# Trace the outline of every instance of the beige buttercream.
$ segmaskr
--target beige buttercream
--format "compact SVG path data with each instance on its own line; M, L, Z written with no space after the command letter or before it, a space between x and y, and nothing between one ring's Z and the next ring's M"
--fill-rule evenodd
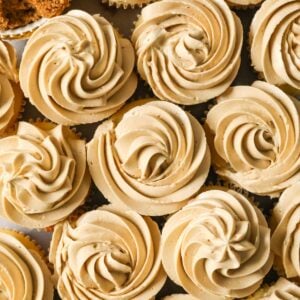
M295 300L300 299L300 287L295 284L295 283L291 282L284 278L279 278L279 279L266 293L260 300Z
M201 297L203 291L222 297L236 297L240 298L248 296L258 289L265 276L272 267L273 257L270 251L270 230L261 211L250 203L244 196L232 190L209 190L200 194L187 205L168 219L163 229L162 236L162 257L163 265L168 275L175 283L180 285L189 293L196 297Z
M260 81L256 81L250 86L240 86L232 87L217 99L217 104L208 113L205 126L213 155L213 163L218 174L235 183L252 193L264 195L277 196L286 188L300 180L300 103L273 85Z
M282 264L287 277L289 278L294 277L300 278L300 181L284 191L279 200L279 203L274 207L272 218L272 225L274 226L274 230L271 241L271 248L273 251L279 258Z
M6 76L9 80L14 82L18 82L17 58L16 51L14 47L9 43L5 41L0 40L0 74L2 74Z
M51 282L51 277L50 272L47 267L41 256L35 249L29 248L12 235L6 232L0 231L0 300L53 300L53 286Z
M256 14L253 19L250 29L251 57L253 66L257 71L262 73L266 80L271 83L279 86L288 91L300 94L300 4L299 0L266 0Z
M0 156L0 215L21 225L32 228L41 228L56 224L59 221L65 218L84 202L90 187L90 178L86 164L86 160L85 141L80 139L69 129L60 125L42 128L43 123L37 126L24 122L20 122L16 134L1 139Z
M133 71L135 59L133 48L129 40L122 38L107 20L97 14L93 16L83 11L73 10L64 15L52 18L32 34L25 48L20 68L20 81L24 93L43 115L55 122L66 125L90 123L102 120L116 112L135 91L137 83L137 79Z
M219 95L228 88L236 76L240 65L240 56L243 38L243 29L240 21L223 0L162 0L149 5L143 8L132 36L132 40L137 54L137 68L142 78L147 81L156 96L161 99L189 105L207 101Z
M66 222L56 225L50 248L50 260L54 265L57 288L61 298L73 300L103 299L118 300L146 300L155 296L164 284L166 277L161 264L160 233L157 224L148 217L143 217L131 210L121 210L110 205L86 213L73 223Z
M243 7L254 6L259 4L265 0L224 0L231 6L236 7L240 8L238 7Z
M200 296L199 294L197 298L196 298L191 295L187 294L173 294L169 296L164 297L162 300L227 300L223 297L221 297L206 293L203 291Z
M208 174L210 166L210 154L204 131L199 123L193 116L174 104L164 101L153 101L132 108L118 118L113 118L101 124L96 131L93 139L87 146L87 155L90 172L95 183L104 196L111 202L124 207L129 207L144 215L163 215L176 211L186 204L187 200L200 190Z

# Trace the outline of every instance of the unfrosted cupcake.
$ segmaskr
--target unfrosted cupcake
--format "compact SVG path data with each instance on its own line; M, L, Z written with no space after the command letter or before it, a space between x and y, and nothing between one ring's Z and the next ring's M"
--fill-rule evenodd
M129 40L122 38L107 20L99 15L92 16L86 12L74 9L65 15L53 18L34 32L26 45L23 55L20 68L20 80L23 91L33 105L45 116L52 121L65 125L83 124L96 122L105 119L122 107L135 91L137 84L137 79L133 71L135 61L133 48Z
M58 291L62 299L71 299L75 300L90 299L117 300L138 299L145 300L154 297L164 284L166 277L161 264L160 233L157 224L148 217L143 217L131 210L122 210L109 205L83 214L77 221L71 223L66 221L55 226L53 237L50 248L50 262L54 263L55 276Z
M284 273L287 278L292 278L294 277L300 279L300 206L300 181L283 192L278 202L273 211L271 222L271 227L273 227L273 232L271 242L271 248L276 256L276 267L279 268L279 273Z
M243 30L239 18L234 14L223 0L205 0L201 1L193 0L162 0L146 6L142 11L132 35L132 39L137 55L137 68L141 76L151 87L155 95L162 100L169 100L176 103L190 105L205 102L219 95L229 87L236 76L240 65L240 56L243 39Z
M247 298L249 300L296 300L300 299L300 287L296 284L284 278L279 278L277 282L273 285L265 287L261 289L251 297Z
M47 21L47 19L61 14L70 4L70 0L61 0L57 1L49 0L18 0L20 1L12 0L0 0L0 38L6 38L11 39L24 38L28 37L31 33L41 25Z
M111 202L123 207L129 207L141 214L155 216L169 214L179 209L187 203L188 199L198 192L205 181L210 167L210 154L203 128L193 116L174 104L164 101L155 101L151 100L134 102L119 113L98 127L92 140L87 144L87 156L90 172L95 183L103 195Z
M0 299L5 300L18 300L22 299L39 300L53 300L53 285L51 281L51 275L44 258L41 248L27 236L23 235L22 233L0 228Z
M250 33L251 55L252 63L256 71L260 73L267 81L280 87L287 91L300 95L300 4L299 0L266 0L256 14L253 19L250 29Z
M0 150L0 215L20 225L31 228L44 228L55 224L65 218L84 202L90 188L90 178L86 164L86 158L85 141L80 139L77 135L68 128L60 125L56 126L54 124L41 122L33 124L25 122L20 122L16 133L0 140L1 145Z
M273 85L260 81L256 81L250 86L238 86L230 88L221 96L217 98L217 104L208 112L205 127L212 154L212 162L218 174L226 179L255 194L277 196L285 189L300 180L300 103Z
M250 295L259 288L264 278L271 268L273 263L273 256L270 251L270 230L264 217L260 210L251 204L249 200L240 194L232 190L220 189L213 189L202 193L192 200L184 207L168 219L162 231L162 259L163 265L169 277L177 284L181 286L189 293L200 300L204 292L209 294L202 299L215 299L210 294L220 297L242 298Z
M13 46L7 42L0 40L0 136L7 134L7 133L18 119L22 106L24 99L24 97L19 85L18 81L17 59L16 52Z

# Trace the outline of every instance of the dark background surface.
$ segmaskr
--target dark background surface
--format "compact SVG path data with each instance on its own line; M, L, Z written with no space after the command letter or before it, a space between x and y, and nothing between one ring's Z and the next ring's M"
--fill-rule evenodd
M131 9L125 10L121 9L117 9L101 3L97 0L73 0L71 8L82 9L92 13L99 13L105 17L117 27L120 33L129 38L134 25L134 23L141 9ZM234 85L250 85L253 81L258 79L250 63L248 47L248 37L249 27L253 16L256 10L253 9L235 11L243 23L244 31L244 41L242 53L242 61L238 75L233 84ZM278 199L271 199L267 197L259 197L246 193L246 195L251 197L262 210L268 219L270 211ZM183 107L189 111L202 123L209 108L213 103L213 99L210 102L193 106ZM95 208L107 202L99 191L93 186L92 191L86 206L87 209ZM82 135L88 142L92 137L95 130L100 122L89 125L75 126L76 130L82 133ZM166 284L156 298L161 299L162 297L173 293L184 292L180 287L168 280ZM38 232L34 230L24 230L39 242L47 249L49 244L50 234ZM22 119L27 121L32 119L43 118L43 116L31 105L27 102ZM150 89L141 79L136 92L132 99L138 99L142 97L154 96ZM218 184L220 181L212 170L207 180L207 184ZM264 281L269 282L273 280L277 277L275 272L271 271ZM165 219L164 217L155 218L161 228L164 223ZM0 220L0 224L6 223L5 226L16 227L6 221ZM22 43L17 46L22 48ZM55 299L60 299L57 295Z

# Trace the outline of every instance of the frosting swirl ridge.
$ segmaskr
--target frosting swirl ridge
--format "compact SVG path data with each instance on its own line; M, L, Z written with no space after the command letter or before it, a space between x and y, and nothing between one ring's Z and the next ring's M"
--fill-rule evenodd
M25 94L41 113L54 122L66 125L82 124L96 122L108 117L118 110L135 91L137 83L137 79L133 71L135 61L133 48L129 40L122 38L107 20L99 15L91 15L83 11L73 10L64 15L52 18L38 29L30 38L25 48L20 68L20 82Z
M298 0L280 0L276 1L270 0L266 0L258 11L253 19L250 30L251 54L252 63L255 69L263 75L267 81L280 87L288 92L300 94L300 4Z
M209 143L214 154L213 163L218 174L235 183L252 193L264 195L277 196L286 188L300 180L300 105L297 100L289 96L273 85L260 81L256 81L250 86L240 86L232 87L217 99L217 104L208 113L205 127L210 138Z
M90 179L86 165L86 160L85 141L81 140L69 129L60 125L56 126L48 123L38 123L34 125L24 122L20 122L16 134L1 139L0 158L0 215L9 219L23 226L33 228L42 228L53 225L59 221L65 218L84 202L86 196L89 190L90 183Z
M240 55L243 38L243 31L241 23L237 16L232 12L224 1L216 0L211 1L205 0L163 0L151 4L142 9L141 15L132 36L132 40L137 53L137 68L142 78L147 81L156 96L163 100L169 100L176 103L189 105L207 101L219 95L229 87L237 74L240 64Z
M62 299L82 300L93 299L116 300L135 299L140 300L149 299L156 295L164 284L166 277L161 264L160 233L157 224L148 217L143 217L131 210L121 210L109 205L86 213L73 223L66 222L56 225L50 248L50 260L54 265L58 291Z
M282 264L287 277L289 278L294 277L300 277L300 181L284 191L281 196L278 203L273 210L272 222L274 226L274 230L271 241L271 249L279 258Z
M129 207L144 215L164 215L175 211L182 207L192 195L198 192L207 177L210 166L210 154L204 131L196 119L174 104L163 101L150 101L130 109L122 115L102 123L98 128L92 140L87 146L87 156L91 175L98 188L110 202Z
M34 249L29 244L25 245L14 236L19 234L17 233L6 232L5 230L1 230L0 235L0 296L1 300L18 300L22 299L41 300L53 300L53 287L50 280L51 275L45 263L42 259L40 254Z
M254 207L244 196L232 190L209 190L199 195L187 205L168 219L163 229L162 236L162 246L163 250L162 259L164 267L169 277L176 283L180 285L189 293L198 298L205 292L222 297L235 297L240 298L248 296L257 290L272 266L273 257L270 253L270 231L263 215L258 208Z

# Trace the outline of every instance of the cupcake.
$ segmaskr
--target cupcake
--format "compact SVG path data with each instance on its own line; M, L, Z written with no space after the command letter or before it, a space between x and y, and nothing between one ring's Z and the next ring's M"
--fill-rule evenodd
M97 129L93 138L87 145L87 159L91 175L96 185L103 195L111 202L124 208L128 207L143 215L157 216L171 213L178 210L187 203L188 199L198 192L205 181L210 167L210 154L204 131L201 125L193 116L174 104L164 101L155 101L151 100L135 102L116 115L101 124Z
M65 15L53 18L33 33L25 47L20 68L20 80L22 89L33 105L46 117L54 122L65 125L70 125L92 123L105 119L120 109L135 91L137 84L137 79L133 71L135 61L133 48L129 40L122 38L107 20L97 14L93 16L83 11L73 10Z
M299 0L266 0L256 14L253 19L250 29L250 35L251 57L252 63L256 71L260 73L267 81L278 86L288 92L300 95L300 8L300 4Z
M217 98L217 104L208 112L205 127L212 154L212 162L218 174L227 180L255 194L276 197L285 189L300 180L300 105L297 100L289 96L273 85L260 81L256 81L250 86L238 86L230 88L221 96Z
M216 189L203 192L167 220L162 232L162 260L165 270L170 278L177 284L181 286L189 293L198 299L214 299L210 294L220 297L242 298L250 295L259 288L264 278L271 268L273 263L273 256L270 251L270 230L261 211L242 195L232 190L222 189ZM205 291L206 297L202 296Z
M225 300L225 298L216 296L203 292L201 295L196 298L188 294L173 294L169 296L164 297L162 300L197 300Z
M65 218L83 203L89 191L90 179L86 164L86 158L85 141L76 136L69 128L45 122L39 122L32 124L20 121L16 133L0 140L1 145L0 150L0 216L27 228L44 228L55 224Z
M12 45L7 42L0 40L0 136L6 135L7 133L18 119L23 103L24 97L19 85L18 80L17 59L16 52Z
M300 250L300 180L298 182L284 191L281 196L278 203L274 208L271 221L271 227L273 227L273 232L271 242L271 248L276 256L277 267L279 267L279 273L284 273L287 278L292 278L294 277L300 279L300 260L299 256Z
M168 100L179 104L190 105L205 102L221 94L230 86L237 74L240 64L240 56L243 39L243 29L240 20L229 8L225 1L219 0L205 0L201 1L193 0L162 0L146 6L142 11L132 35L132 39L137 55L137 68L140 75L151 87L155 95L162 100Z
M300 287L294 283L284 278L279 278L277 282L275 284L270 287L266 287L260 290L252 296L246 299L251 300L296 300L300 299Z
M50 247L50 262L54 264L56 286L61 298L77 300L88 299L118 300L137 299L145 300L154 297L164 284L166 277L161 264L160 233L157 224L148 217L143 217L131 210L124 210L108 205L84 214L76 221L71 223L67 221L56 225Z
M12 299L49 300L53 300L53 286L51 280L51 275L44 258L41 248L27 236L21 233L5 229L0 229L0 299Z
M258 5L262 3L265 0L225 0L228 4L230 6L237 9L242 8L250 8Z
M46 22L47 18L50 18L61 14L70 4L70 0L61 0L57 1L49 0L23 0L19 1L13 0L0 0L0 38L6 38L10 39L25 38L29 36L32 32L42 24Z
M114 6L117 8L121 8L125 9L129 8L133 9L136 8L140 8L145 5L151 2L156 1L154 0L101 0L101 2L109 5L110 6Z

